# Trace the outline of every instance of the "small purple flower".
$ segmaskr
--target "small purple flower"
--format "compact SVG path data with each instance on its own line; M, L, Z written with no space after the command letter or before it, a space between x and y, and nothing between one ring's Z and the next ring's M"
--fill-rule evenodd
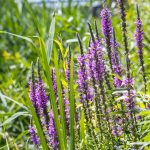
M119 88L119 86L120 88L122 84L122 80L117 77L114 78L114 83L115 87Z
M121 126L116 126L114 127L113 125L112 130L112 135L115 137L117 137L123 134L123 130Z
M150 109L150 104L148 104L147 108Z
M142 118L143 117L139 115L135 118L138 120L141 120Z
M128 78L124 78L123 83L122 81L122 85L127 86L133 86L134 82L133 78L129 78L128 80Z
M39 144L39 139L36 133L36 131L34 127L30 125L29 127L29 131L31 138L32 141L35 146L38 146Z
M135 93L132 91L131 90L129 94L128 92L124 93L124 94L125 97L124 102L127 108L127 110L130 110L134 108L135 107L134 96L135 98Z

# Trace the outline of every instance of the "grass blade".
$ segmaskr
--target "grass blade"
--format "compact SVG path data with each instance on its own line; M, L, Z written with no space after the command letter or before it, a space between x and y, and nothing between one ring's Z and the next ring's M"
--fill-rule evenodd
M13 98L8 97L5 95L1 93L1 90L0 92L0 98L2 99L6 99L13 102L14 103L22 108L25 108L23 109L28 110L27 107L26 107L20 103L15 100L11 99Z
M5 31L0 31L0 34L7 34L12 36L17 37L21 39L25 40L29 42L33 45L34 45L34 44L31 38L19 35Z
M46 43L46 48L47 52L46 50L47 56L47 60L49 65L51 56L53 45L53 41L55 30L55 15L54 13L52 20L49 31L49 34L48 39Z
M73 73L73 51L71 55L70 70L70 98L69 96L70 102L70 150L74 150L75 148L75 127L74 129L75 121L75 104L74 89L74 82L73 78L74 80Z
M8 124L15 119L20 116L29 116L31 115L27 112L18 112L14 114L12 116L6 120L1 124L0 123L0 127L5 125Z
M55 66L56 80L57 87L58 93L58 98L60 109L60 115L62 127L63 133L64 143L66 148L66 142L67 144L66 139L66 129L65 120L64 109L64 105L62 95L62 91L61 78L59 73L58 58L58 52L56 49L54 52L54 62Z

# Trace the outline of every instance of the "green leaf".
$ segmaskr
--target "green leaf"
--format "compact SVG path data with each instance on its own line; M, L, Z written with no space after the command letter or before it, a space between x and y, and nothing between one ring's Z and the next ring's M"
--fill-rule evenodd
M67 42L65 43L77 43L79 41L76 39L70 39L65 41Z
M60 50L63 57L64 57L64 49L62 43L57 40L54 40L54 41L58 46Z
M25 108L23 109L28 110L28 108L24 106L20 103L16 101L11 98L8 97L1 93L1 90L0 92L0 98L9 100L16 104L22 108Z
M55 30L55 15L54 13L52 20L49 31L49 34L48 39L46 43L46 50L48 65L50 62L51 57L53 46L53 41Z
M9 123L15 119L20 116L32 116L27 112L18 112L16 113L6 120L1 124L0 125L1 126L3 126Z
M0 31L0 34L7 34L21 39L25 40L29 42L34 46L34 44L31 38L19 35L5 31Z
M58 100L60 108L60 116L61 122L63 133L64 142L65 148L67 143L66 140L67 142L66 137L66 130L65 119L64 108L64 104L62 94L62 88L61 77L59 72L58 59L58 52L56 49L54 52L54 61L55 67L56 81L57 88L58 94Z
M150 115L150 110L142 110L144 111L140 112L141 117L142 116L146 116Z
M74 150L75 148L75 104L74 89L74 83L73 68L73 51L71 55L70 70L70 87L69 85L70 93L69 97L70 101L70 150Z

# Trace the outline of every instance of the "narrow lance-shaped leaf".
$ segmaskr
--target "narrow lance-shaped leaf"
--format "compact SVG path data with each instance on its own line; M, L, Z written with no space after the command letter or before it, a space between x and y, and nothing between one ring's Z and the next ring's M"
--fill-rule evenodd
M53 45L53 41L55 30L55 15L54 13L52 20L49 31L48 39L46 43L46 50L48 65L50 62L52 51Z
M56 77L56 81L58 92L58 98L60 109L60 116L62 128L63 135L65 147L66 147L66 142L67 144L66 139L66 131L65 118L64 109L64 105L62 95L61 78L59 73L58 58L58 52L56 49L54 52L54 59L55 69Z
M74 84L73 69L73 63L74 65L73 60L73 51L71 54L71 61L69 62L70 64L70 86L69 84L70 88L69 87L70 91L70 97L69 95L70 103L70 135L71 133L70 138L70 150L74 150L75 148L75 104L74 89Z

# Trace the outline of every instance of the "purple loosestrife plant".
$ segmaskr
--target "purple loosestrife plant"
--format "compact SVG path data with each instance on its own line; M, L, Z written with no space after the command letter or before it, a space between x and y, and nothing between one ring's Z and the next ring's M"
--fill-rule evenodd
M89 102L93 100L93 95L91 93L91 88L89 86L88 81L88 77L86 67L85 61L86 63L87 56L85 56L83 52L83 48L81 40L78 34L77 35L77 36L80 48L81 54L82 55L78 57L79 70L78 73L78 84L80 92L80 100L83 105L84 112L85 116L87 129L90 136L91 137L93 137L93 139L97 147L98 147L98 143L94 130L94 128L92 120L92 114L90 109Z
M93 34L91 34L90 42L89 43L87 56L87 70L89 70L89 75L88 73L89 78L92 83L91 87L93 87L93 91L94 95L95 106L98 124L98 126L100 130L101 136L101 141L102 139L102 122L100 114L102 114L102 110L100 96L98 88L99 84L98 84L100 76L102 76L102 74L97 73L102 71L97 71L99 70L103 70L101 69L104 67L99 65L101 63L102 65L101 61L98 65L96 60L97 59L97 55L101 53L101 41L98 34L98 31L96 22L95 21L95 26L96 30L97 38L95 41L94 38ZM89 27L91 31L91 26L89 23ZM91 41L91 39L92 39L94 40ZM103 67L101 68L98 67ZM96 42L93 42L94 41Z
M106 72L105 71L104 53L102 49L101 41L98 35L98 33L96 33L97 39L95 40L92 29L90 24L88 24L89 26L89 28L91 36L92 42L91 42L89 51L91 56L92 56L94 61L93 70L91 66L91 70L92 69L94 74L96 74L96 76L94 76L99 89L100 89L100 93L99 97L100 97L99 103L101 103L102 107L99 105L101 111L100 112L100 113L105 115L104 120L106 119L108 127L106 130L108 129L109 133L111 131L111 127L109 121L109 116L107 110L108 109L107 104L108 102L106 100L104 84L104 77ZM113 143L113 137L112 139L112 145Z
M136 141L138 137L137 138L137 133L136 122L135 113L132 111L131 106L135 106L132 104L134 103L133 96L131 89L132 87L130 83L130 81L132 81L131 73L130 72L131 70L130 66L129 51L128 44L127 35L127 31L126 26L127 28L126 20L126 16L124 2L126 1L122 0L117 0L120 7L121 15L122 25L122 29L123 39L124 47L126 55L126 69L127 69L126 73L126 77L123 82L126 83L124 82L128 83L125 85L127 88L127 97L129 104L130 102L129 107L130 109L128 110L131 118L131 122L132 130L131 130L134 137L134 141Z
M144 46L143 41L144 37L143 36L144 32L142 28L142 21L141 21L138 9L138 5L136 5L137 15L137 19L135 23L136 25L136 29L134 35L136 43L136 46L138 50L138 52L137 50L140 62L142 74L143 79L145 88L145 90L144 88L146 94L147 89L146 80L145 69L144 65L143 52L143 48Z

